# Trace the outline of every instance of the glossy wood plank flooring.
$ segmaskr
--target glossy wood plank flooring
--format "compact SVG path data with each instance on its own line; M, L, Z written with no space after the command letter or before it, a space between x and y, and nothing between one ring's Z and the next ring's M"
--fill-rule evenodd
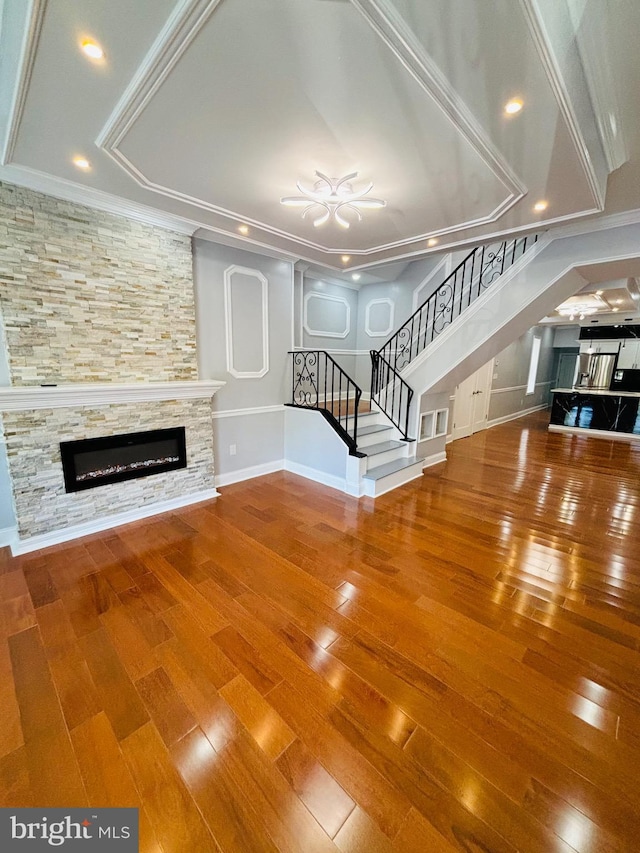
M548 434L546 412L487 431L449 446L449 461L427 471L421 479L376 500L351 498L283 472L226 488L218 500L18 559L0 551L0 804L140 807L141 851L249 853L503 851L638 851L640 844L640 445Z

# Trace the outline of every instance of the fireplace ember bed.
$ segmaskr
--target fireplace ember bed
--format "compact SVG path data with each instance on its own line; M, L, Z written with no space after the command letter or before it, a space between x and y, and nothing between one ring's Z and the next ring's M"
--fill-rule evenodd
M60 448L66 491L73 492L187 467L185 428L179 427L74 441L60 442Z

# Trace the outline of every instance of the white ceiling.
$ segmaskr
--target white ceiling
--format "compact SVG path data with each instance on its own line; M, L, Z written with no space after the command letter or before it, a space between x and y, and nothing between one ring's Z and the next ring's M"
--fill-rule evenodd
M5 0L0 43L0 118L5 130L0 178L144 216L143 206L156 209L160 222L180 219L186 231L204 231L337 271L406 260L445 248L612 210L640 209L640 123L635 102L640 85L640 64L633 34L640 32L640 4L635 0L492 0L135 0L82 0ZM333 221L318 229L296 209L280 205L280 197L297 194L296 181L312 186L316 169L336 179L355 171L354 189L373 181L372 195L387 200L384 210L362 210L363 220L345 230ZM78 48L90 36L105 49L105 60L92 64ZM514 95L525 102L521 114L506 117L503 104ZM91 170L80 173L71 160L81 153L91 162ZM543 214L532 211L539 198L549 202ZM605 202L607 176L623 162L611 181Z

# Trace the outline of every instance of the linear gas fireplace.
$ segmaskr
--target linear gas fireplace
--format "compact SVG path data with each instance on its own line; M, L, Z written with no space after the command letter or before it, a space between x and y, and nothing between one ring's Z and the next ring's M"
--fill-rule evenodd
M60 442L60 447L66 491L71 492L187 467L186 452L185 427L179 427L75 441Z

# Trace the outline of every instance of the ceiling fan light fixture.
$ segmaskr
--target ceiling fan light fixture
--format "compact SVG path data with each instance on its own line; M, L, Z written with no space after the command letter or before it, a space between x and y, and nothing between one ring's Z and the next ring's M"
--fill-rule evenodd
M317 179L312 188L305 187L299 180L295 183L301 195L284 197L279 200L284 206L303 207L302 219L312 212L320 214L313 220L314 227L319 227L332 220L342 228L347 229L352 225L345 217L345 212L355 217L358 222L362 220L361 209L380 209L386 207L386 200L375 198L365 198L373 187L372 181L362 189L355 190L351 182L359 175L356 171L336 180L330 178L321 172L315 171Z

